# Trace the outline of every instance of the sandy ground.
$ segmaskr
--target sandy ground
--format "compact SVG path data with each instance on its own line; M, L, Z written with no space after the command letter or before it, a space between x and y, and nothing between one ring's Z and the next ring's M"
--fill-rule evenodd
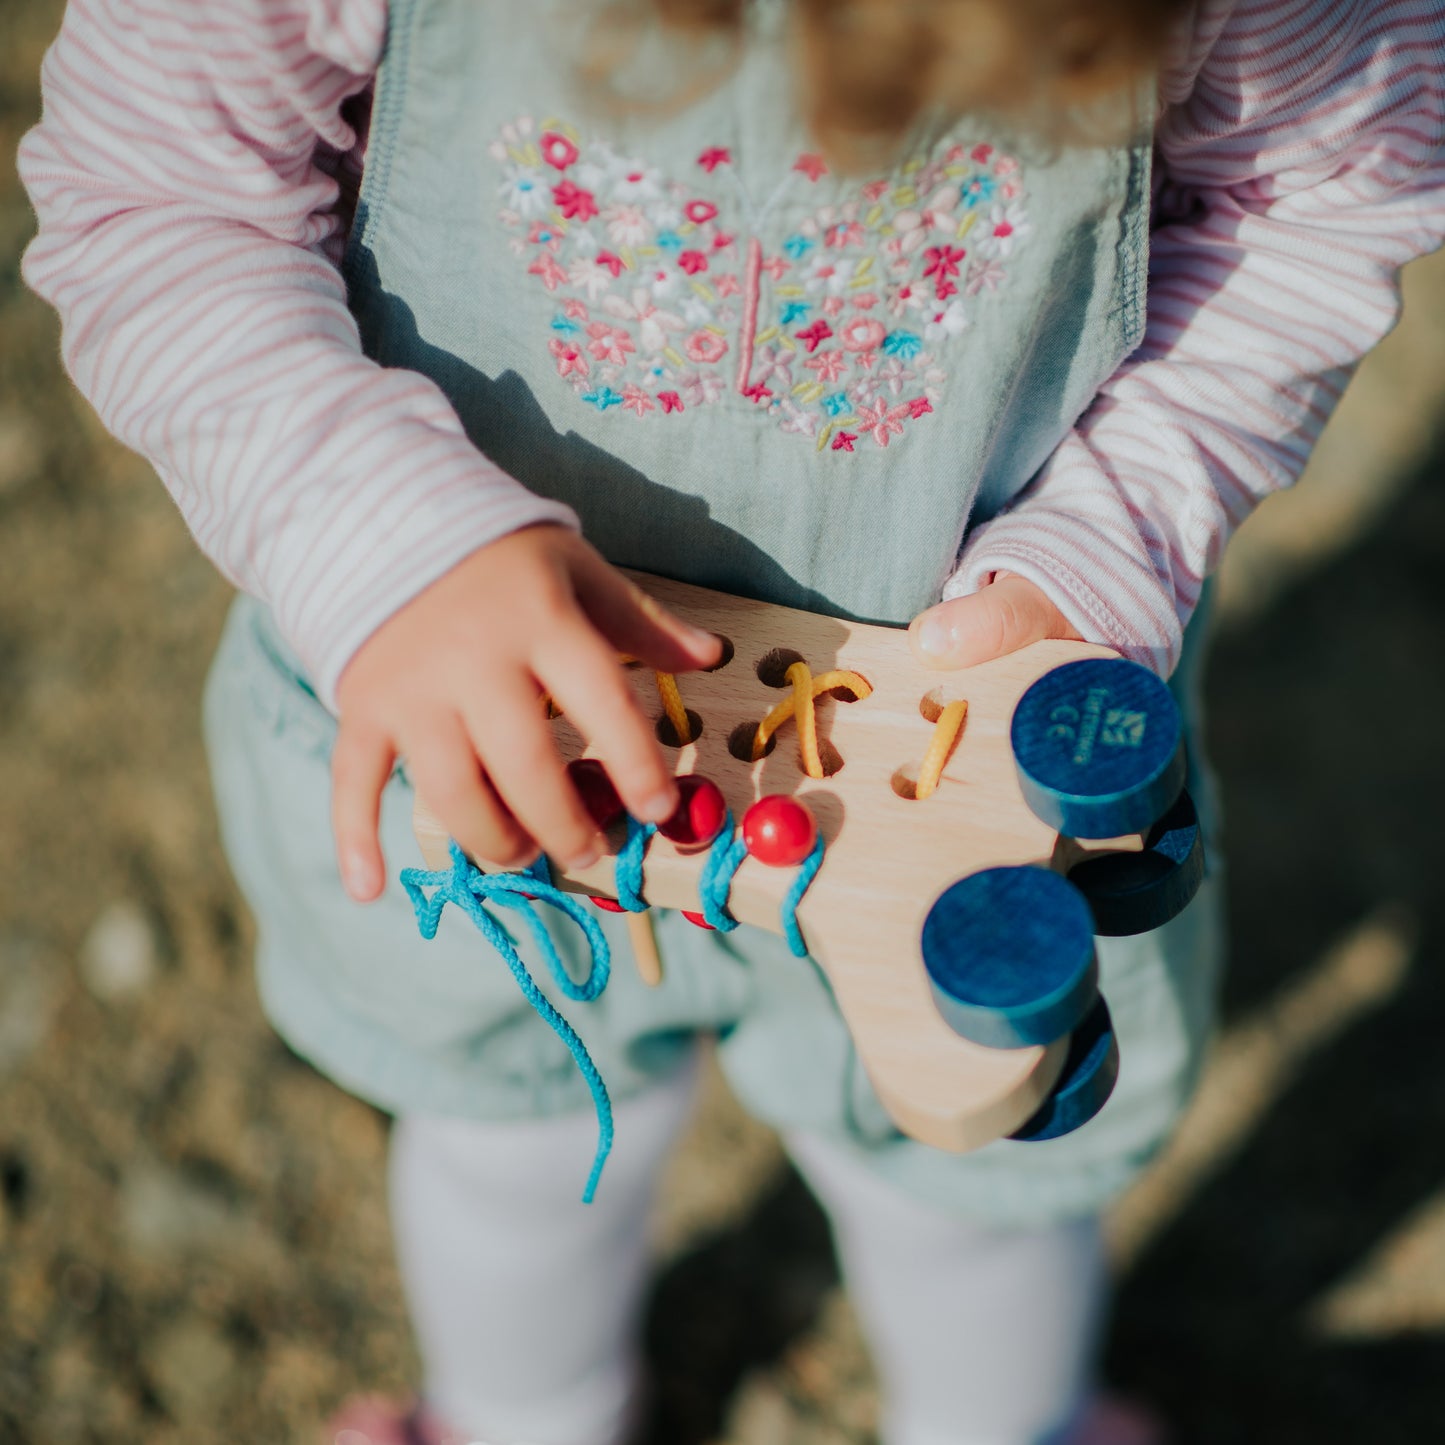
M387 1122L287 1053L260 1018L248 965L249 925L220 855L199 743L198 692L228 597L146 466L110 441L61 375L53 317L19 286L17 256L33 225L12 173L14 144L36 113L35 72L59 10L55 0L5 0L0 28L0 1445L314 1445L316 1423L349 1390L406 1387L415 1369L390 1254L381 1182ZM1122 1281L1109 1373L1169 1413L1184 1445L1417 1445L1445 1438L1445 1156L1438 1139L1445 1099L1445 916L1433 809L1445 806L1445 490L1445 266L1438 257L1409 274L1407 322L1362 372L1305 483L1267 506L1236 543L1223 578L1223 623L1209 680L1210 732L1229 816L1232 954L1225 1027L1195 1110L1166 1158L1110 1221ZM818 1212L766 1132L744 1118L716 1083L672 1173L658 1223L660 1266L648 1335L661 1393L653 1440L669 1445L863 1445L873 1439L873 1383Z

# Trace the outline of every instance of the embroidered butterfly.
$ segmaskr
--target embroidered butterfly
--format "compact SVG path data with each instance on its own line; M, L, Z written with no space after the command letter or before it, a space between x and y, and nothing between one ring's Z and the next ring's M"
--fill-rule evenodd
M942 362L949 342L967 329L979 297L1005 284L1008 260L1030 231L1019 163L988 144L968 145L950 136L839 202L822 205L770 248L764 245L772 212L829 173L822 156L801 154L783 184L761 204L747 194L726 146L702 149L694 183L676 180L561 121L521 118L505 126L489 152L501 165L499 216L528 275L557 300L547 345L557 373L587 406L645 417L673 415L716 403L730 390L752 401L785 432L811 439L817 449L850 454L863 442L883 447L941 404L948 375Z

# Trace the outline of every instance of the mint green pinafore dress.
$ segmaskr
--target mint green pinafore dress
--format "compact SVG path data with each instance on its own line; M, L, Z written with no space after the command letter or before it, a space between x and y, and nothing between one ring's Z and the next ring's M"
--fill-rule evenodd
M561 39L575 33L575 8L550 0L394 0L346 275L367 351L385 365L423 371L445 388L477 446L530 488L572 506L588 536L612 561L787 605L899 625L937 601L966 531L1014 500L1142 333L1146 290L1149 148L1029 152L968 121L920 137L888 174L835 175L795 116L781 4L760 3L741 63L724 84L680 114L593 114L579 101ZM399 885L368 909L349 903L336 876L329 833L327 755L335 729L263 607L243 600L230 621L208 692L209 734L226 845L259 924L258 977L264 1005L282 1036L342 1085L386 1109L505 1119L591 1107L567 1050L524 1002L502 963L459 914L424 944ZM650 991L634 976L623 929L607 921L620 965L600 1002L562 1006L618 1096L670 1075L705 1032L742 1103L772 1125L827 1134L920 1197L983 1220L1024 1223L1097 1209L1124 1185L1165 1136L1190 1091L1211 1014L1219 947L1214 881L1176 921L1147 937L1099 942L1103 978L1124 1056L1116 1097L1083 1131L1050 1144L997 1143L968 1156L948 1156L900 1136L877 1103L820 974L769 934L705 934L674 914L657 920L667 981ZM416 860L407 787L397 779L384 799L383 840L393 869Z

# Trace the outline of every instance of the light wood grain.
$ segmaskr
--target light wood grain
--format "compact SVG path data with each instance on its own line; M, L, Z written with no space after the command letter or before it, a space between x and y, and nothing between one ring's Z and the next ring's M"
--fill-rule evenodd
M918 944L924 918L939 893L964 876L993 865L1034 865L1064 871L1087 852L1140 846L1138 838L1083 845L1061 838L1027 809L1017 783L1008 734L1013 708L1030 683L1055 666L1084 657L1113 655L1106 648L1073 642L1043 642L978 667L947 673L933 672L914 661L902 630L848 623L635 573L637 583L678 614L731 640L734 657L719 670L679 677L684 704L702 718L702 735L676 752L677 772L702 772L721 787L736 820L764 793L792 793L811 807L828 846L824 864L797 911L802 932L827 979L880 1099L903 1132L939 1148L962 1153L1010 1133L1033 1113L1057 1079L1068 1044L1007 1051L984 1049L954 1035L933 1004ZM758 722L783 693L759 679L758 663L780 648L801 654L815 673L834 668L856 669L873 685L872 696L859 702L820 699L818 722L824 757L842 768L820 781L804 776L793 727L783 728L770 755L752 765L728 751L733 729ZM769 868L749 858L736 874L729 907L738 920L780 933L780 908L796 870ZM660 835L648 847L644 895L657 906L697 909L701 857L682 854ZM921 801L905 796L927 750L938 705L957 698L968 700L967 721L933 795ZM614 897L612 857L588 869L556 877L560 887ZM430 867L447 866L446 832L418 800L417 836ZM632 667L628 675L645 714L660 719L662 710L651 670ZM587 754L586 742L564 717L550 723L560 751L568 759Z

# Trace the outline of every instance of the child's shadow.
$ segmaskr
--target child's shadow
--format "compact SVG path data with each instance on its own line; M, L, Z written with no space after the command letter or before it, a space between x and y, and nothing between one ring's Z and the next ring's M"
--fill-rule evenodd
M638 1445L698 1445L718 1439L738 1387L752 1369L775 1362L815 1325L824 1301L839 1279L826 1217L795 1171L786 1167L754 1202L745 1219L701 1241L670 1263L652 1287L644 1343L654 1391L649 1422L637 1437Z

